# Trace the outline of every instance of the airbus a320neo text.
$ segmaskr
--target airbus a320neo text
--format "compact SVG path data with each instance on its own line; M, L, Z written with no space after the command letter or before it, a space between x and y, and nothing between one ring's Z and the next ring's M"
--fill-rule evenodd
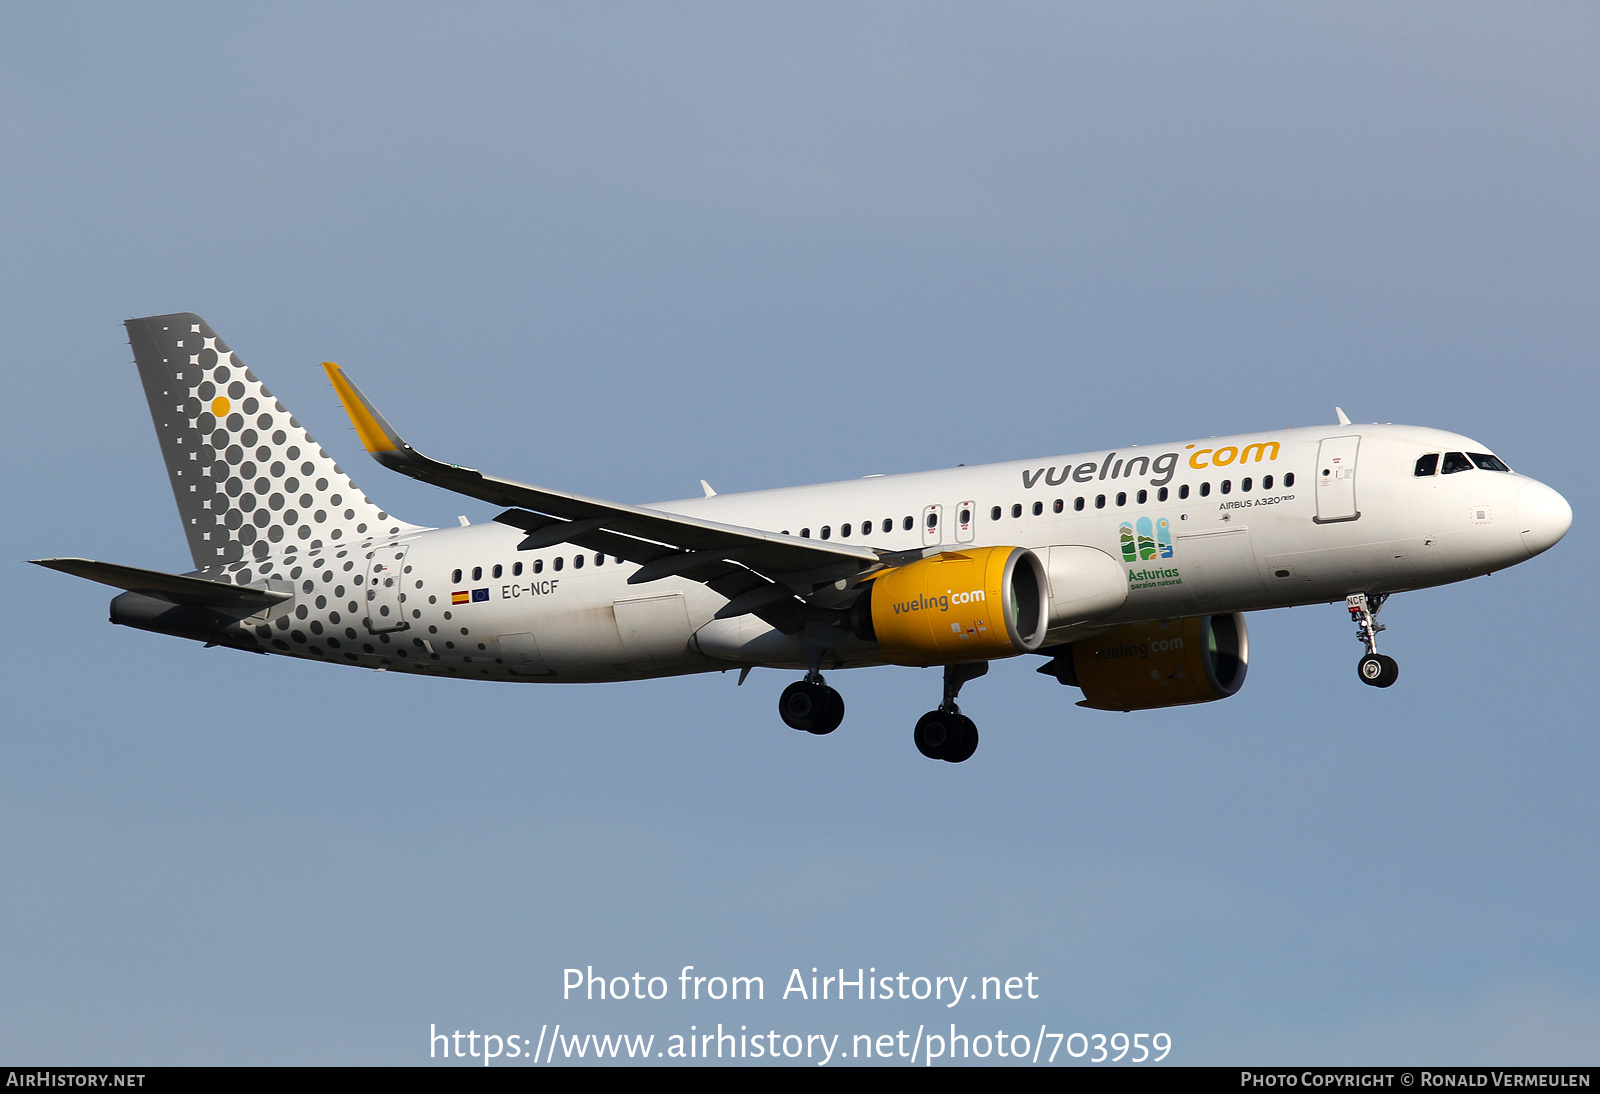
M215 645L376 669L464 679L539 682L615 681L714 671L767 667L799 673L778 698L786 725L823 736L841 725L846 705L823 671L885 664L944 667L942 700L915 724L914 743L926 757L959 763L974 755L979 732L957 706L958 691L997 658L1041 655L1040 672L1082 692L1081 707L1124 712L1232 697L1245 681L1249 657L1245 611L1342 601L1358 629L1360 681L1386 688L1399 676L1395 660L1378 651L1378 611L1390 594L1464 580L1525 561L1557 544L1571 525L1571 508L1556 490L1513 471L1485 445L1455 433L1415 426L1338 424L727 495L634 506L533 486L428 458L409 446L335 364L323 364L365 448L384 468L504 508L490 523L433 529L404 522L368 498L200 316L174 313L125 323L195 567L181 576L77 558L44 559L39 564L126 590L111 601L111 622Z

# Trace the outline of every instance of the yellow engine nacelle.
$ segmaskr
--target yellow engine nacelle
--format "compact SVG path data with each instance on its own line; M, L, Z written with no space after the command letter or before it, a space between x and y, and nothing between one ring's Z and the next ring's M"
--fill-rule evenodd
M879 644L885 661L905 665L926 666L995 659L1033 651L1041 645L1048 625L1048 584L1042 563L1030 550L1017 547L990 547L941 553L885 572L873 579L869 595L857 606L857 632Z
M1072 643L1067 647L1051 647L1058 657L1039 670L1082 689L1085 697L1079 705L1098 709L1128 711L1213 701L1234 695L1244 683L1248 665L1248 637L1243 614L1233 613L1138 624Z

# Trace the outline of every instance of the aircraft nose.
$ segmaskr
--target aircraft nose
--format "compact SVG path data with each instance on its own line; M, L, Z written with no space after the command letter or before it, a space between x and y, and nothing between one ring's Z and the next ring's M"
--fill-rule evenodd
M1572 519L1572 510L1568 503L1557 491L1537 481L1529 481L1522 486L1517 496L1517 510L1522 540L1530 556L1543 552L1562 539L1570 527Z

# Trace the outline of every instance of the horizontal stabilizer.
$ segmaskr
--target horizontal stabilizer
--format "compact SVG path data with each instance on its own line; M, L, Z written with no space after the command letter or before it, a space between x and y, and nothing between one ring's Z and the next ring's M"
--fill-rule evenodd
M259 610L293 597L293 592L237 586L209 580L78 558L30 560L34 564L125 590L150 596L176 604L222 608L246 608Z

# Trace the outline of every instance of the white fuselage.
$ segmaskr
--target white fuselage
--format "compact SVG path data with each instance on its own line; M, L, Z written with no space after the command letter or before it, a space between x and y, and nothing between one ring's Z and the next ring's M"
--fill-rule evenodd
M1559 540L1571 515L1554 490L1521 475L1484 469L1418 477L1414 465L1423 454L1488 450L1460 435L1418 427L1371 425L1320 427L666 502L652 508L732 524L895 551L992 546L1095 548L1127 575L1126 597L1109 613L1055 627L1046 641L1055 644L1110 627L1145 620L1333 601L1355 592L1393 592L1454 582L1523 561ZM268 584L294 590L296 598L245 624L272 651L362 665L482 679L565 681L614 680L718 670L743 664L802 666L801 639L780 634L753 615L713 621L725 598L687 577L628 585L637 566L567 544L519 552L525 532L499 523L436 529L276 561ZM832 668L879 663L873 644L849 638L828 656ZM406 626L374 635L364 624L375 603L390 610L381 626Z

